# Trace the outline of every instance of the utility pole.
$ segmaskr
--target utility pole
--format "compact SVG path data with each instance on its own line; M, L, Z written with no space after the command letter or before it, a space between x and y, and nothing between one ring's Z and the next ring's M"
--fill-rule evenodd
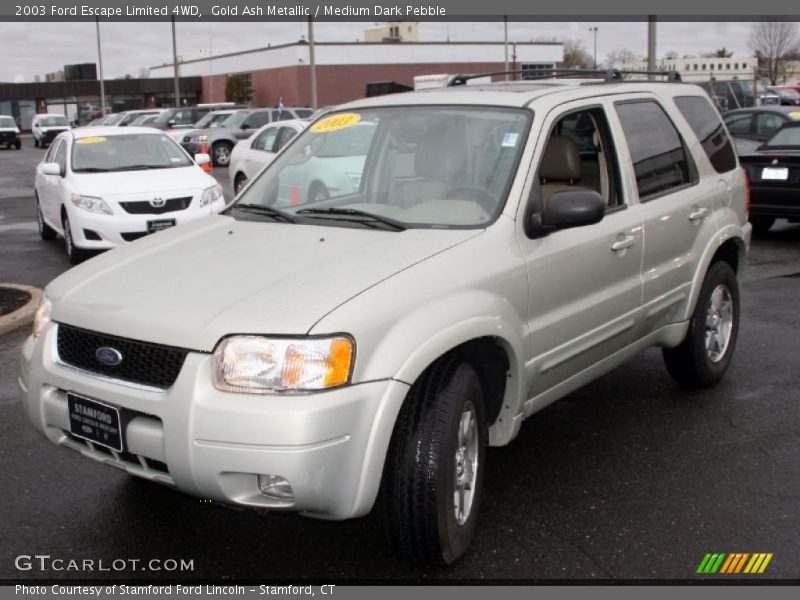
M105 93L103 76L102 55L99 22L99 17L96 17L97 48L98 48L99 77L100 87L100 93L101 117L106 115L105 110L106 105L105 98Z
M648 18L648 71L651 72L655 71L656 65L656 17L651 14ZM649 80L654 80L655 76L651 74L647 76Z
M509 81L509 73L508 75L509 67L508 44L508 24L507 17L508 16L504 15L504 61L505 81Z
M174 76L174 86L175 106L180 108L179 74L179 69L177 52L176 39L175 18L173 14L171 21L172 23L172 40L173 54Z
M598 27L597 26L589 28L589 31L593 33L594 39L594 68L596 71L597 67L597 41Z
M315 59L315 51L313 25L312 17L309 16L308 21L309 51L311 98L312 109L316 111L318 109L317 88L316 66Z

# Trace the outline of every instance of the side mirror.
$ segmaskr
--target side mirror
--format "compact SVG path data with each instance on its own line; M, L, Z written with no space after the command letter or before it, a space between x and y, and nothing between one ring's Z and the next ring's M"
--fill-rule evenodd
M175 119L172 119L168 121L167 124L169 127L174 127L176 123Z
M205 165L210 164L211 160L210 155L206 153L199 153L194 155L194 159L197 165L201 166Z
M61 166L57 163L49 162L47 163L43 163L41 170L42 174L47 175L60 176L62 175Z
M585 190L566 190L553 193L549 198L545 210L541 213L535 213L530 216L528 227L528 232L531 237L542 237L556 230L578 227L594 224L601 221L605 212L605 204L601 195L595 191Z
M246 122L242 124L240 128L243 130L246 130L250 128L250 125Z

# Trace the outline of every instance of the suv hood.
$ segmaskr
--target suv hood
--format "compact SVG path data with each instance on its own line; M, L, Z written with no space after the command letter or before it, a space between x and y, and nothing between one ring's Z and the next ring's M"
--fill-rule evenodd
M411 230L396 232L355 228L239 221L226 216L216 216L146 237L136 243L106 253L68 271L49 285L45 294L53 301L52 320L113 335L209 352L223 336L238 333L303 335L323 316L361 292L400 271L482 233L484 230Z
M117 195L148 194L164 195L173 192L185 192L189 190L202 190L217 183L213 177L209 176L193 164L183 168L179 168L120 171L105 173L71 173L79 193L103 197L112 197Z

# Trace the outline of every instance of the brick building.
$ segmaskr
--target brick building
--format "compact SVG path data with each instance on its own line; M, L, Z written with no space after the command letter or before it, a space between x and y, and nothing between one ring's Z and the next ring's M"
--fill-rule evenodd
M364 97L367 83L392 81L412 87L415 75L448 74L489 72L503 70L505 50L503 42L403 42L363 42L341 43L324 42L315 44L318 106L337 104ZM311 93L308 42L298 42L273 46L180 62L179 68L181 76L197 76L202 78L201 102L225 102L225 85L228 75L244 73L249 80L250 102L253 106L275 106L282 97L284 105L311 106ZM534 72L553 69L563 58L562 44L550 42L509 43L509 68ZM170 77L173 73L172 63L150 68L151 77Z

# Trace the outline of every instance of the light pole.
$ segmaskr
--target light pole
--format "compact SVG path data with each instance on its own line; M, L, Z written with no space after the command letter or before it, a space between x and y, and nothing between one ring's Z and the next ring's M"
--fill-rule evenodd
M318 110L317 83L317 79L315 55L315 47L313 23L312 17L308 17L308 24L309 52L310 74L311 98L311 104L314 111Z
M96 19L97 43L98 53L99 71L100 93L101 97L100 101L101 107L101 117L105 116L105 93L103 75L101 43L99 23L99 16Z
M507 16L504 15L504 62L505 80L508 81L509 77L508 70L509 72L508 49L508 25Z
M172 15L172 40L173 54L174 76L174 84L175 106L181 107L179 85L179 69L177 51L176 42L175 19Z
M598 27L597 26L589 28L589 31L593 33L594 39L594 68L596 71L597 67L597 41Z

